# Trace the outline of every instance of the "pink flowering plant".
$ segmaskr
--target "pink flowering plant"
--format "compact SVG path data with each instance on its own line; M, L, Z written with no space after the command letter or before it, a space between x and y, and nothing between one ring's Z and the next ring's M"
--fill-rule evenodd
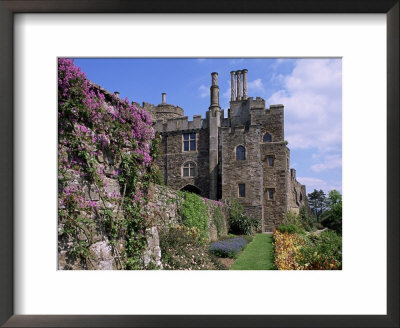
M123 100L91 83L71 59L59 58L58 63L58 163L59 198L58 222L60 227L59 240L73 244L71 256L80 259L85 267L90 268L91 261L90 248L96 231L101 231L106 233L112 247L115 258L115 266L120 269L137 269L142 267L141 256L146 245L145 233L147 226L144 218L143 207L145 200L145 191L149 182L158 182L158 172L153 160L157 157L159 139L155 135L149 113L131 104L127 98ZM113 180L118 182L118 191L112 185Z

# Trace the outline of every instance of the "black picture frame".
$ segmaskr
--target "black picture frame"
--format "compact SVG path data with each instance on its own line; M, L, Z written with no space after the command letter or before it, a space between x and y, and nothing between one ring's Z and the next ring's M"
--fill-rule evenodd
M185 327L212 326L231 327L377 327L399 327L399 170L399 54L399 0L220 0L206 0L189 2L184 0L131 0L94 0L90 1L62 0L42 0L34 1L0 0L0 115L0 209L0 323L6 327L151 327L166 326ZM157 316L131 315L104 316L98 315L14 315L13 299L13 208L15 199L13 185L14 168L13 155L13 134L18 133L13 127L13 21L15 13L385 13L387 17L387 247L387 315L293 315L289 316L271 315L234 316L218 315L209 316L197 315L193 316L181 315Z

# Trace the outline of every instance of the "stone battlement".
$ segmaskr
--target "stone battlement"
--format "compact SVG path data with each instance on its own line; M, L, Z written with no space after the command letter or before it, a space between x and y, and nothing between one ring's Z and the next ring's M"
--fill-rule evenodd
M206 128L207 125L206 120L201 118L201 115L193 115L193 121L189 121L187 116L178 117L174 118L162 119L158 119L154 125L154 129L159 132L170 132L175 131L192 130Z
M255 100L253 97L249 97L248 100L250 104L250 108L253 109L259 108L264 109L265 109L265 100L257 96Z

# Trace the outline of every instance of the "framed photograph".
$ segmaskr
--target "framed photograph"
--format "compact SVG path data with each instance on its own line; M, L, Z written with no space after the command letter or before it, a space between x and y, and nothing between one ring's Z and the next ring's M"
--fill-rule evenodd
M294 0L283 1L185 4L181 1L95 1L88 3L65 1L6 1L0 1L1 40L1 155L0 286L0 323L5 326L191 326L355 326L398 327L398 313L399 125L399 56L399 1L353 1L338 5L336 1L301 2ZM224 229L223 195L233 196L243 205L246 217L261 216L260 236L266 240L281 222L274 221L274 211L286 211L289 203L294 215L300 215L307 195L300 183L319 186L315 176L296 175L294 159L307 144L319 145L320 152L303 154L300 160L318 172L341 168L343 152L343 192L340 184L334 186L343 194L343 260L327 262L318 271L259 270L246 264L237 271L215 270L215 265L230 266L227 260L214 262L205 257L192 265L157 258L158 237L144 242L155 247L138 261L129 239L118 239L128 230L147 238L163 230L133 228L118 215L120 210L133 215L137 226L143 214L134 215L136 203L140 202L139 187L131 188L129 170L137 156L144 164L152 152L146 142L146 116L143 109L157 119L153 126L162 138L163 156L178 165L160 164L165 185L201 196L195 199L183 198L185 203L196 202L198 217L205 206L213 218L208 231L194 225L190 230L195 238L217 240ZM72 133L63 125L80 105L68 96L69 79L78 65L95 84L84 90L89 108L95 107L95 96L105 100L99 112L118 120L114 138L125 144L116 148L99 137L104 129L94 111L77 118ZM265 182L259 189L249 178L235 175L231 161L250 166L257 154L263 155ZM136 96L143 85L152 85L158 91L158 82L182 93L179 100L170 105L165 91L153 105ZM107 234L116 240L105 246L86 228L92 214L102 218ZM288 147L279 132L282 109L278 103L290 104L297 116L284 123L290 133ZM211 155L200 159L205 140L220 143L233 151L216 152L222 159L221 168ZM106 70L110 79L128 76L118 93L90 74ZM131 142L124 140L125 126L130 134L139 134L143 141L135 158L129 159ZM338 87L343 113L324 119L330 122L322 128L321 122L335 104ZM281 190L273 169L284 164L289 175L282 178L291 191ZM88 179L82 189L66 178L72 172ZM97 164L95 171L82 172L83 162L93 155ZM213 162L216 166L215 180L200 177ZM83 155L82 141L90 134L89 157ZM189 61L208 73L207 82L203 81ZM264 190L261 206L252 202L258 190ZM312 111L310 102L324 108L326 115ZM256 75L262 62L271 76ZM114 270L152 268L160 265L173 270ZM107 213L107 206L114 201L118 210ZM324 134L315 135L312 131L319 123ZM205 106L208 110L204 120L197 111ZM217 139L211 137L214 123L219 134ZM143 166L147 177L152 170L150 164ZM124 124L132 116L143 121ZM252 130L261 140L250 142ZM89 58L107 58L99 65ZM103 182L93 184L99 171ZM113 180L126 187L113 189ZM122 65L107 65L111 58ZM325 88L322 76L330 76ZM303 127L297 135L292 126ZM341 147L339 158L333 145ZM276 253L279 247L278 239L274 236ZM215 255L223 248L217 242ZM114 258L107 259L108 246ZM124 58L132 58L132 69ZM292 146L292 158L285 151ZM67 239L76 235L78 243ZM74 217L78 210L86 215ZM263 126L263 114L269 117ZM262 129L256 132L255 121ZM98 252L99 260L91 261ZM136 248L141 239L135 237Z

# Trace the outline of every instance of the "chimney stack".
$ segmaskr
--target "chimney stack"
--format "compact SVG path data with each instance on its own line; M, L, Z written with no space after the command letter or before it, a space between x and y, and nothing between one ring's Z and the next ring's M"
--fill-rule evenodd
M229 72L231 73L231 101L237 101L244 100L248 99L247 86L247 74L248 70L246 69L242 69L244 70L233 71Z
M219 94L218 77L218 73L214 72L212 74L211 72L212 80L212 84L210 88L210 93L211 97L210 102L210 108L213 107L219 107Z
M242 94L241 96L242 91L241 82L241 75L242 71L238 70L239 71L236 71L237 90L237 96L236 100L238 101L242 99Z
M231 101L235 101L236 99L236 89L235 76L236 72L234 71L229 72L231 73Z
M246 100L248 96L247 93L247 74L248 70L247 69L243 69L245 70L242 70L243 78L243 100Z
M166 93L162 93L162 104L166 104Z

